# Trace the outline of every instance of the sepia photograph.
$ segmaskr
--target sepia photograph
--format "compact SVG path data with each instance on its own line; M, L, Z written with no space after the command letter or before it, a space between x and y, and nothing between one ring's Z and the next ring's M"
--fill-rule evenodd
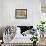
M26 19L27 17L27 9L16 9L15 11L15 15L16 19Z

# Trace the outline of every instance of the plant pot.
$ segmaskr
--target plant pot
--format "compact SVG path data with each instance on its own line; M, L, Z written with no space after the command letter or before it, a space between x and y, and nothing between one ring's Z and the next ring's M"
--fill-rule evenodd
M36 46L36 41L33 41L33 46Z

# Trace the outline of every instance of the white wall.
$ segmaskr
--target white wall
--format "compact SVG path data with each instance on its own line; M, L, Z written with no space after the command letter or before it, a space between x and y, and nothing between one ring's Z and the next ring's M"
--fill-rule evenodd
M40 0L3 0L3 11L2 9L3 15L2 14L3 18L2 22L4 22L2 24L3 26L8 25L31 25L36 26L38 23L40 19ZM16 19L15 16L15 9L27 9L27 19Z
M2 0L0 0L0 27L2 24Z

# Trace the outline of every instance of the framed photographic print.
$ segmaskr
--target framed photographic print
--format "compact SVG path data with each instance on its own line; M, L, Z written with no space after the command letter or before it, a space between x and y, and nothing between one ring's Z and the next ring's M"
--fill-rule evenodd
M15 18L18 19L26 19L27 17L27 9L16 9L15 12Z

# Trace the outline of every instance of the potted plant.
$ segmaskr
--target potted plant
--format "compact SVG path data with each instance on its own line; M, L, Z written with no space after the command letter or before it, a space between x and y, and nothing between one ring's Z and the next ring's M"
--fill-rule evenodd
M31 40L32 42L33 40L33 46L36 46L36 44L38 40L37 36L33 36Z
M40 31L42 35L43 38L44 36L44 29L45 25L44 27L45 22L44 21L40 21L40 23L41 24L37 25L37 29L40 30Z

